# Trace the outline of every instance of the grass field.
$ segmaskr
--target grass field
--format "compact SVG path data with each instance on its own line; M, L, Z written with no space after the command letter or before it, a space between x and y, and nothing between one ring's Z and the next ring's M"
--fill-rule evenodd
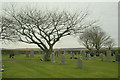
M10 55L2 55L2 60L23 60L25 61L3 61L2 64L5 65L4 69L6 70L2 73L2 77L5 78L118 78L118 63L116 62L109 62L103 61L103 62L99 60L99 58L96 59L98 60L92 60L94 59L88 60L83 60L83 69L78 68L77 65L77 60L75 59L70 59L68 58L72 55L68 55L70 54L65 55L66 63L65 65L60 64L61 57L55 57L56 59L56 63L47 62L38 60L25 60L26 59L32 59L30 58L25 58L25 55L23 54L17 54L14 59L10 59L9 56ZM41 55L35 54L35 58L31 58L34 59L40 59ZM113 58L114 60L114 57Z

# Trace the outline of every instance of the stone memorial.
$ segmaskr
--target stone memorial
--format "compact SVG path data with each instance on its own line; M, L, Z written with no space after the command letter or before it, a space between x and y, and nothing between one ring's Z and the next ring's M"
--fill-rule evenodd
M34 51L32 49L30 52L30 58L34 58Z
M111 62L112 62L112 60L111 51L109 49L106 54L106 61Z
M96 53L97 52L93 51L94 57L93 55L93 60L96 60Z
M72 52L71 51L72 55L72 59L74 59L74 53Z
M104 61L104 56L103 55L105 54L101 53L100 54L100 60L103 61Z
M65 59L64 54L62 54L61 59L61 64L65 64Z
M29 53L30 52L26 51L26 58L29 58Z
M82 58L82 60L86 60L86 55L85 51L83 51L81 52Z
M51 62L54 63L55 63L55 54L53 52L52 55Z
M91 60L91 59L90 56L91 58L90 54L87 54L87 60Z
M42 57L42 61L45 61L45 54L43 54Z
M94 54L93 60L96 60L96 54Z
M66 54L66 51L63 51L64 54Z
M80 57L79 55L78 60L78 68L83 68L83 63L81 58Z

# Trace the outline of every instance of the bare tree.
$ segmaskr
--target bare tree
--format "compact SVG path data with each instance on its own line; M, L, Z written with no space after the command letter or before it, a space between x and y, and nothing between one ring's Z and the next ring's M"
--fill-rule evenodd
M11 20L6 18L2 16L0 19L0 39L5 40L5 39L8 40L12 40L12 39L16 37L12 34L14 34L14 30L12 30L10 26L12 22Z
M99 54L99 50L104 46L106 41L110 39L110 36L105 33L100 27L94 27L92 31L93 35L92 34L93 38L94 44L97 51Z
M94 36L90 36L92 35L90 31L88 30L90 29L86 30L83 32L84 33L80 35L78 40L81 45L81 43L91 52L93 50L94 46L92 38Z
M82 34L80 36L79 40L81 40L83 44L88 50L92 50L94 47L97 51L98 53L99 51L105 44L110 38L110 36L108 36L99 26L95 26L90 28L89 28Z
M105 45L110 51L114 45L115 47L115 43L113 39L111 37L110 39L106 41Z
M20 41L23 42L30 44L35 44L39 47L46 53L45 55L45 59L46 61L50 60L50 54L51 54L53 50L53 45L54 47L55 43L59 41L62 37L75 34L76 33L80 32L80 33L84 31L84 29L90 26L95 23L94 21L88 24L84 24L86 23L84 22L88 14L86 12L82 11L79 13L71 13L64 11L55 11L57 12L49 11L44 11L36 9L23 9L16 12L14 9L10 11L6 10L5 11L7 14L7 16L4 16L3 21L4 19L2 26L6 27L8 28L10 32L8 32L9 39L14 40ZM8 23L7 25L3 25L5 21L7 23ZM13 33L11 34L9 36L9 33Z

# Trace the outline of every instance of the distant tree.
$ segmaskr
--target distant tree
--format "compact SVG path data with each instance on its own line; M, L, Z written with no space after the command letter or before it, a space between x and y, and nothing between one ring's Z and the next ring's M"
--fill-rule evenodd
M91 53L92 49L93 51L94 45L92 38L94 36L90 36L92 35L90 31L88 30L90 29L86 30L83 32L84 33L80 35L78 40L81 45L81 42L83 46L84 45Z
M110 39L106 41L105 46L106 47L110 50L111 50L114 45L115 47L115 43L113 39L111 37Z
M18 41L23 42L30 44L35 44L39 47L46 53L45 55L45 59L46 61L50 60L50 54L52 53L53 49L53 47L62 37L75 34L75 33L79 33L83 32L86 28L94 24L95 23L94 21L87 24L85 23L87 15L89 15L86 12L82 11L79 13L72 13L65 11L55 11L57 12L49 11L44 11L36 9L32 9L26 8L28 9L24 9L16 11L14 9L10 10L5 9L5 11L6 15L3 15L2 22L2 23L2 27L8 28L4 31L9 30L6 35L2 35L4 36L2 37L6 36L5 37L5 39ZM5 25L3 25L3 24L7 24Z
M99 26L96 26L86 29L84 33L80 35L79 40L83 42L82 43L88 50L92 50L94 47L97 51L98 53L99 51L105 44L110 38L110 36L108 36Z

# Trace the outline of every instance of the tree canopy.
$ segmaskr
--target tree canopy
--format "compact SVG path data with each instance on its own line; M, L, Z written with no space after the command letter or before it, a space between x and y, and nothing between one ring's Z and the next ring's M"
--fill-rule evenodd
M95 48L97 51L98 53L100 49L104 46L109 46L110 47L111 45L111 48L114 43L113 39L111 42L111 40L112 38L103 31L100 27L101 26L96 26L98 25L94 26L93 26L87 29L83 32L84 33L80 35L79 38L79 42L83 42L82 43L87 49L91 51L92 50Z
M2 34L1 34L3 39L19 41L24 42L30 44L35 44L43 50L46 54L49 58L49 56L52 52L53 51L53 47L62 37L75 34L77 33L81 33L87 28L96 23L96 21L91 21L93 22L88 21L87 23L86 18L88 16L87 12L82 11L78 12L75 12L71 13L67 11L52 11L46 10L48 11L43 11L38 9L32 8L34 9L21 9L17 11L13 10L15 9L9 10L5 10L6 15L3 15L1 19L1 26L4 27L3 30Z

